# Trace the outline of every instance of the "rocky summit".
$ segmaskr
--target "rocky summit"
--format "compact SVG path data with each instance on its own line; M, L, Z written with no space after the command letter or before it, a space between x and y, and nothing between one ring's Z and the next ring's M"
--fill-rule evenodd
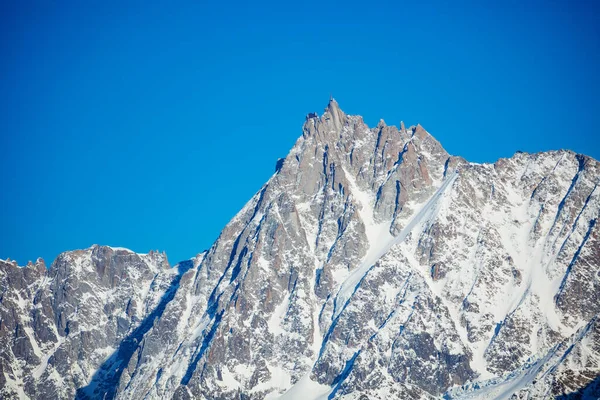
M301 135L287 156L277 162L276 172L229 223L209 250L171 268L164 253L137 254L126 249L101 246L63 253L47 269L42 259L23 267L0 260L0 397L10 399L391 399L571 399L600 398L600 163L589 157L564 150L530 154L520 152L491 164L477 164L449 154L422 126L389 126L382 122L370 129L360 116L346 115L332 98L322 115L308 114Z

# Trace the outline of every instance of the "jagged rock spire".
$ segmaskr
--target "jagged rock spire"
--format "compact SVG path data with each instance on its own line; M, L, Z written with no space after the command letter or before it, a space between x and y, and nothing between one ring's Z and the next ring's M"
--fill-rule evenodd
M340 108L338 102L331 96L329 102L325 110L325 116L328 120L327 114L329 114L333 124L334 129L338 131L342 128L346 116Z

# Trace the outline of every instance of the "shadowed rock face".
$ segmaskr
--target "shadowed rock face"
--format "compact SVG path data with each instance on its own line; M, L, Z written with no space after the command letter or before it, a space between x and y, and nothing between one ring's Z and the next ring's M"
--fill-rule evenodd
M0 384L2 396L28 398L227 399L276 397L288 390L304 392L304 398L320 393L331 398L401 398L526 396L595 394L600 356L598 335L600 246L597 220L600 207L599 162L567 151L521 154L489 164L474 164L450 155L420 125L398 129L381 121L374 129L366 126L360 116L348 116L331 100L322 116L308 114L301 136L287 156L277 162L275 173L225 228L209 250L171 269L163 253L138 254L125 250L99 246L61 254L47 271L42 261L23 267L0 261Z

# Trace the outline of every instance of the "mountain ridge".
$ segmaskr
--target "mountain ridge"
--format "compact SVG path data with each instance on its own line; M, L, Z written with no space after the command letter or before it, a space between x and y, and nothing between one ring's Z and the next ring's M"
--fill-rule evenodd
M14 264L0 262L2 296L0 340L12 351L0 359L3 393L37 397L51 393L77 398L232 398L241 394L250 398L269 398L310 389L328 398L364 395L371 397L458 398L504 394L515 397L553 393L565 395L592 383L599 371L598 280L593 270L599 263L597 222L600 203L597 189L600 164L592 158L564 150L531 154L519 153L491 164L475 164L449 154L423 127L366 126L361 117L345 115L332 98L322 116L307 114L301 136L273 175L225 227L211 248L173 269L159 252L145 255L98 245L84 251L62 253L44 274L46 278L14 277ZM95 327L86 312L107 323L108 335ZM33 281L28 287L10 286L17 279ZM96 301L88 310L77 296ZM22 308L26 317L18 319L10 309ZM80 267L87 275L71 273ZM34 369L36 379L26 379ZM560 343L571 343L564 352Z

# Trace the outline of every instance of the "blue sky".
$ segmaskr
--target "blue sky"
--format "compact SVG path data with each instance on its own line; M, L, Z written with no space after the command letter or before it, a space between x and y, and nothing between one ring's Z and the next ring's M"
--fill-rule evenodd
M596 2L485 2L358 2L251 3L233 2L177 2L176 6L150 2L93 2L43 1L0 5L0 150L1 223L0 258L12 258L23 264L40 256L51 262L61 251L88 247L94 243L128 247L136 251L166 250L172 263L195 255L212 244L225 224L273 173L277 158L285 156L301 132L305 113L323 110L331 92L347 113L363 115L372 126L382 117L389 124L423 124L451 153L478 162L491 162L520 150L529 152L565 148L600 158L599 132L600 118L600 12Z

